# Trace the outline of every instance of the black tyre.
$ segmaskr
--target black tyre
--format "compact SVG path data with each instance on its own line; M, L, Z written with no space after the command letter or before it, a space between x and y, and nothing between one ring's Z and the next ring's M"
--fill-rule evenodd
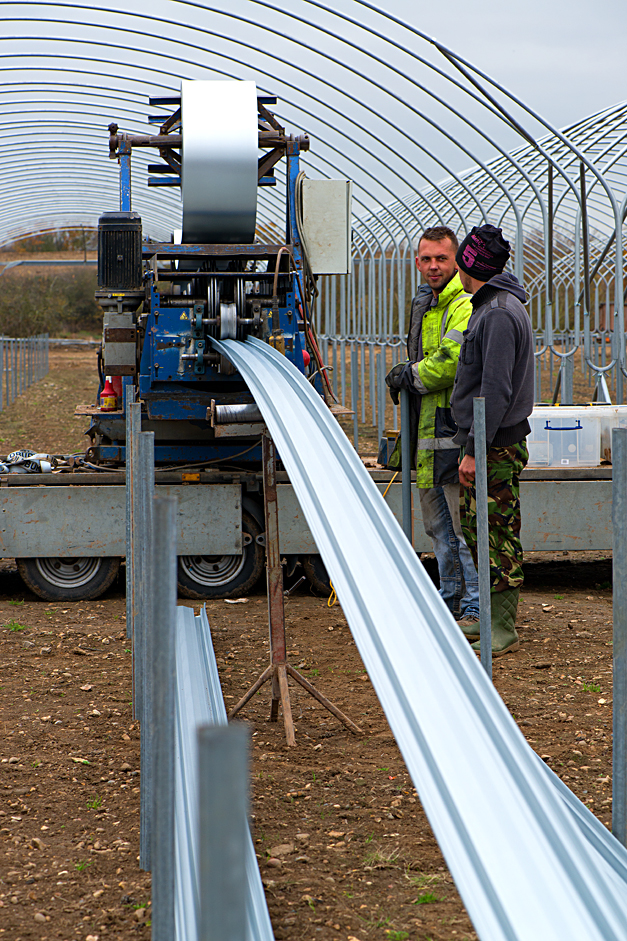
M86 557L62 558L41 557L16 559L20 576L29 589L40 598L51 601L76 601L96 599L111 586L117 575L121 560L117 557Z
M243 551L241 555L199 556L180 556L178 560L178 583L179 593L184 597L200 600L220 599L248 593L255 585L264 569L265 555L264 548L255 541L262 531L257 521L248 513L244 511L242 517Z
M303 567L307 578L314 594L328 598L332 590L330 579L321 557L319 554L306 556L303 561Z

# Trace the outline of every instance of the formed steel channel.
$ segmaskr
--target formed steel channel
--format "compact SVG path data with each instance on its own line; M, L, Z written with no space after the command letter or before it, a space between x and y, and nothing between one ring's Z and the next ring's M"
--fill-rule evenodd
M624 941L627 918L627 852L538 758L526 741L462 634L345 435L306 379L280 353L251 337L245 343L212 341L217 350L230 358L247 383L265 419L332 580L365 665L385 711L440 846L479 936L487 941L555 941L584 936L591 941Z
M192 608L178 607L177 612L175 639L176 651L176 755L175 776L176 876L175 887L176 931L174 938L178 941L200 938L201 886L201 857L208 850L199 846L199 795L203 784L198 778L196 729L201 725L226 726L227 718L205 609L195 618ZM245 841L245 908L247 927L247 941L273 941L274 937L251 835L244 814L242 818Z

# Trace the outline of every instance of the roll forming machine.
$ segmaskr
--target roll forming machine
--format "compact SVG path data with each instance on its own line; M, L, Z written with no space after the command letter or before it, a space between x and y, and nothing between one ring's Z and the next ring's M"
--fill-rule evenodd
M309 267L302 229L300 154L311 146L307 135L290 136L269 109L277 99L259 95L253 82L183 82L180 97L150 98L150 106L170 106L171 114L148 119L161 124L156 135L127 135L115 124L109 125L109 157L119 163L120 209L102 214L98 228L98 289L96 297L104 313L100 378L111 377L119 396L115 411L93 410L88 458L99 465L125 463L124 404L131 390L143 408L142 429L154 431L156 465L213 462L259 463L261 455L259 437L262 427L250 392L238 372L212 348L212 340L258 337L280 351L328 397L331 391L321 360L310 316L316 282ZM142 238L142 220L131 206L131 160L135 148L156 148L162 162L148 165L150 187L178 186L182 187L182 229L168 243ZM275 166L285 160L285 230L275 227L275 241L255 239L258 186L276 186Z

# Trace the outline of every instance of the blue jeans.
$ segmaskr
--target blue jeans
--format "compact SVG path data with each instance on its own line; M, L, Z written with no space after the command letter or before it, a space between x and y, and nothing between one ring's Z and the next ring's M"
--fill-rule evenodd
M418 488L424 527L427 534L431 538L438 565L440 581L440 594L455 617L479 617L479 600L478 577L471 554L462 535L460 519L460 484L456 483L432 488Z

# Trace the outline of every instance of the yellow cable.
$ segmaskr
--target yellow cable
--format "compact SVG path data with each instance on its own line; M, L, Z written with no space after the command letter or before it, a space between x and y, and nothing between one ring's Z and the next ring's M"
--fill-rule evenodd
M383 494L383 495L384 500L390 488L398 476L399 472L398 470L393 476L385 490Z

